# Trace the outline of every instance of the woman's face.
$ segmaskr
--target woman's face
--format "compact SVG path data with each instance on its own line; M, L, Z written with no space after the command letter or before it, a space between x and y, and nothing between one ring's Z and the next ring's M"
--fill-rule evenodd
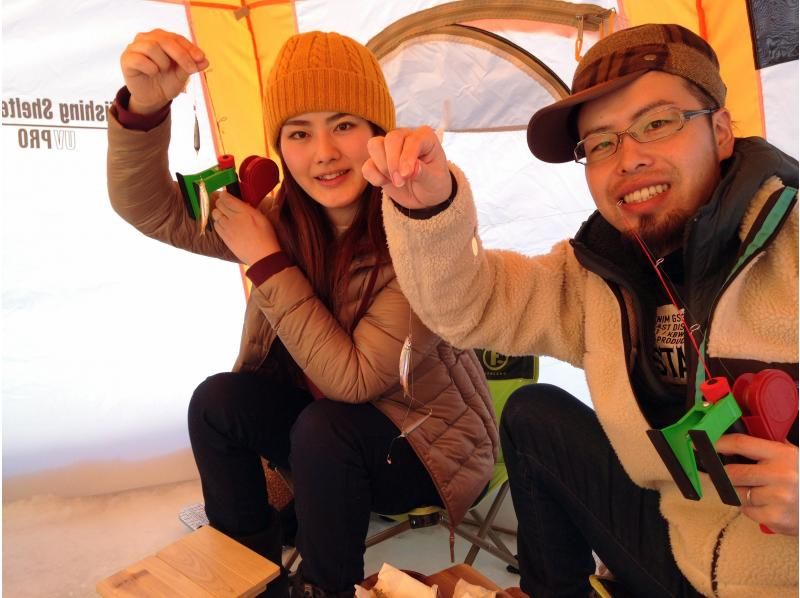
M327 209L333 219L338 221L337 215L354 214L357 207L357 202L368 184L361 172L362 164L368 159L367 142L374 134L368 120L348 114L329 112L313 112L294 116L284 123L280 132L280 150L286 165L294 178L307 194Z

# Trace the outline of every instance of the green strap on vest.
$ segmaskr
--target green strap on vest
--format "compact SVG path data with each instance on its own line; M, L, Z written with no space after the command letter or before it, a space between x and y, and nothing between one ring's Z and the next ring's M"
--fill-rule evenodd
M797 194L797 189L790 187L785 187L752 239L726 278L723 286L735 276L747 262L751 256L761 249L774 233L787 214L793 208ZM701 404L704 400L700 386L705 381L703 369L698 362L695 380L695 405ZM706 338L705 333L700 348L700 353L704 360L706 356Z

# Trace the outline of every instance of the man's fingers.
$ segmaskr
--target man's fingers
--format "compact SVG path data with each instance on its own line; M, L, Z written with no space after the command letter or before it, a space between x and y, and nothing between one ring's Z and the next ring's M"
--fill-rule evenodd
M398 170L399 174L404 180L411 181L421 172L422 155L420 145L418 139L408 139L403 149L403 153L400 158L400 165Z
M760 461L774 456L784 448L782 443L776 441L763 439L745 434L735 433L724 435L720 437L716 444L716 449L719 453L728 455L733 454L740 455L755 461Z
M362 167L362 172L366 180L372 184L383 188L386 193L402 206L413 209L434 205L446 199L450 193L452 185L444 155L432 130L428 127L421 127L415 130L397 129L390 132L384 137L375 137L369 140L367 148L371 157Z
M387 185L389 185L391 181L386 177L376 165L374 159L370 158L362 166L362 174L367 182L376 187L382 188Z
M424 126L413 131L406 139L399 159L400 163L400 174L405 178L413 179L420 171L421 166L420 162L427 163L430 156L435 150L438 143L435 133L430 127Z
M421 170L421 162L427 162L430 155L435 151L437 142L435 134L430 127L421 127L415 130L403 129L397 129L390 132L383 138L372 138L368 144L368 149L377 169L397 187L401 187L418 176Z
M387 134L384 140L384 145L386 164L386 172L395 187L402 187L405 183L404 177L400 172L400 159L410 133L407 129L397 129Z
M753 494L755 487L753 486L748 486L742 485L740 486L736 486L736 491L739 498L741 504L743 508L750 508L760 506L753 501Z
M764 468L754 464L729 464L724 467L727 474L732 483L736 486L746 488L764 484L773 481L769 476L769 472L764 472Z
M426 161L428 155L435 147L435 136L429 127L421 127L415 130L399 129L391 132L387 135L384 143L386 158L386 167L387 175L396 187L401 187L418 175L420 171L420 162Z
M385 149L385 137L381 136L376 136L369 139L367 143L367 149L372 163L372 167L388 180L388 172Z
M743 514L762 525L767 529L766 533L780 533L790 535L797 535L797 506L796 501L788 500L782 495L780 488L772 486L745 486L736 488L741 502L741 509Z

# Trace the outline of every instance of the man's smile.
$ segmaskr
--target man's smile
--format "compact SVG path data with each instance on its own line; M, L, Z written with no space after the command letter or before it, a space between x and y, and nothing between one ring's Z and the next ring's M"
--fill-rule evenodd
M623 195L621 199L624 204L633 204L643 202L653 198L657 195L663 193L669 189L671 185L665 184L658 184L654 185L651 185L634 190Z

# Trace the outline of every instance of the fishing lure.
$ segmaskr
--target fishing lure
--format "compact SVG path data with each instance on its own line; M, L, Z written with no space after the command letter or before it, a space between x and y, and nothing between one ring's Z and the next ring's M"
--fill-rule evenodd
M405 438L432 416L432 410L429 406L426 412L416 421L409 426L404 425L412 409L412 403L419 403L413 396L412 357L413 349L413 345L411 331L411 312L409 315L409 333L404 342L401 351L399 361L399 372L400 382L404 392L404 396L408 401L407 409L404 415L403 420L400 426L400 434L391 440L387 451L386 460L387 464L392 464L391 451L395 441L401 438ZM423 408L425 406L420 403Z
M205 182L201 179L197 182L200 207L200 218L199 223L200 235L204 235L209 224L210 206L210 198L206 188Z
M410 395L409 384L409 374L411 369L412 353L412 338L410 332L405 340L400 354L399 365L399 372L401 384L406 395Z
M194 148L196 152L196 155L199 155L200 145L200 138L199 123L196 112L196 108L195 107L194 122Z
M197 85L200 84L196 82L193 86L193 105L194 121L193 142L194 148L196 152L196 156L199 155L199 151L201 146L200 140L200 136L199 121L197 115Z

